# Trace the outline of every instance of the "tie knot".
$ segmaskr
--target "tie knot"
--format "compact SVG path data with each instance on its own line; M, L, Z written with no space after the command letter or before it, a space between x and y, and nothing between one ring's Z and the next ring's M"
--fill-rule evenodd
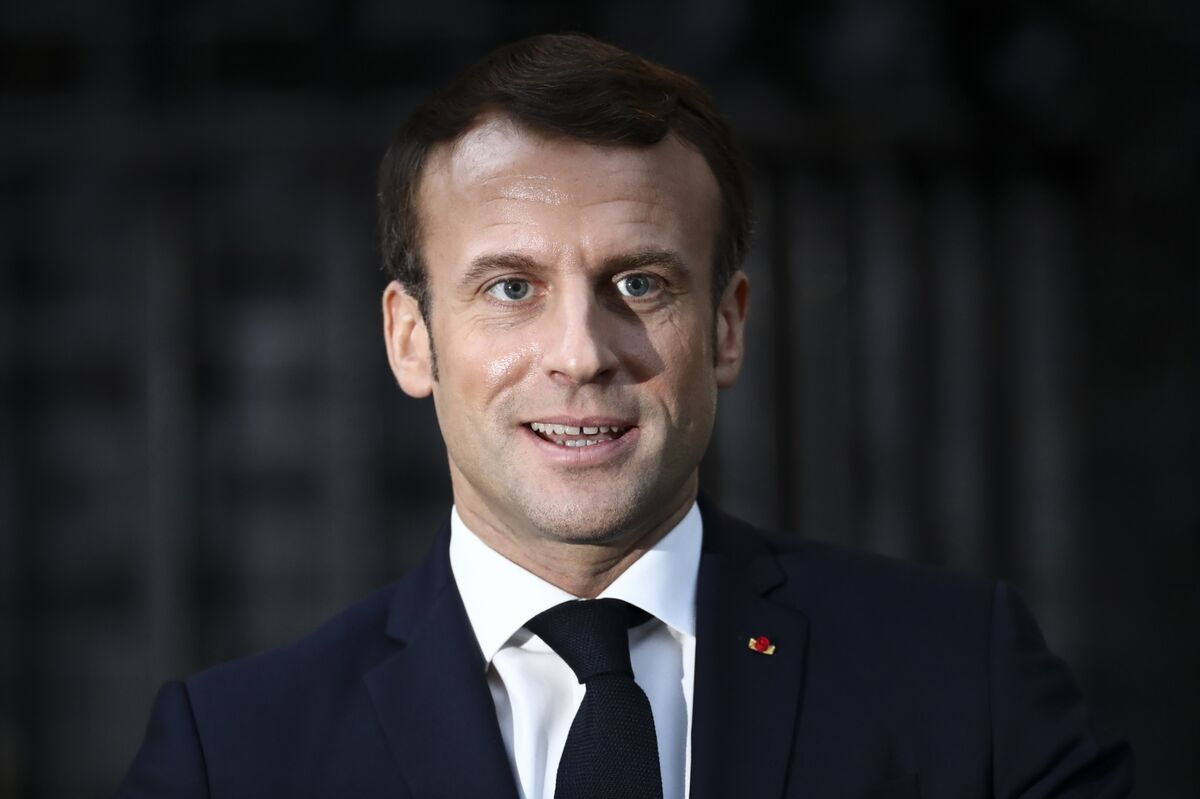
M526 628L538 635L571 667L580 683L585 683L594 677L606 674L622 674L633 678L628 641L628 629L645 621L649 614L621 600L606 598L591 600L570 600L542 612L525 624Z

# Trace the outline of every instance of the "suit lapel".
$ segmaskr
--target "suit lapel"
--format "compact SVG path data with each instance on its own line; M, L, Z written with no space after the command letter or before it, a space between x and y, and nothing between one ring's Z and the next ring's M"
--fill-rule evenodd
M388 635L404 644L401 650L367 673L364 678L391 747L414 798L483 796L513 799L517 797L515 782L503 743L486 677L484 662L450 571L448 555L448 530L443 530L430 556L412 574L398 585L389 616Z
M725 516L702 499L704 541L697 592L697 646L695 672L690 795L694 799L718 799L731 796L782 797L801 703L809 623L803 613L770 600L767 595L785 579L773 555L751 527ZM748 639L766 635L777 648L772 656L750 650Z
M782 797L800 711L809 623L802 613L771 600L768 593L785 579L774 557L752 528L720 513L703 499L704 539L697 590L697 641L692 732L691 799L723 799L730 796ZM397 586L389 616L388 635L399 642L402 649L363 676L386 736L414 799L471 796L517 799L517 791L486 680L485 665L449 569L448 530L443 530L430 556ZM777 648L772 656L751 651L747 645L751 636L768 636Z

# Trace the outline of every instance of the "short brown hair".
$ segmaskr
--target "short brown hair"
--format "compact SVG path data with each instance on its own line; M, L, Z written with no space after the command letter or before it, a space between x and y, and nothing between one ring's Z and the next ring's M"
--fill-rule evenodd
M418 187L428 155L436 145L453 142L472 129L485 114L500 114L539 132L601 145L649 147L673 132L700 151L716 178L721 197L722 213L714 249L713 286L714 302L720 297L734 272L741 267L749 242L751 205L746 164L730 130L706 92L693 79L593 38L576 33L534 36L497 49L472 66L415 111L394 138L381 164L379 186L381 244L385 270L416 299L428 324L429 296L427 275L419 244Z

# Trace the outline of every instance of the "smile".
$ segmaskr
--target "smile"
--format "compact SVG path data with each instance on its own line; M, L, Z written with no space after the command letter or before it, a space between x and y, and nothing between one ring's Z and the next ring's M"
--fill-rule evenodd
M597 425L593 426L580 426L539 422L531 422L527 426L542 439L564 447L587 447L614 440L621 437L629 428L620 426Z

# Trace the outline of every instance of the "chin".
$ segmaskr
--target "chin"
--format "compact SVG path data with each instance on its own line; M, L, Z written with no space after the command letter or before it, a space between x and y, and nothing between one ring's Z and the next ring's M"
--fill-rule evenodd
M617 542L634 532L639 526L628 510L628 505L620 509L594 502L580 502L569 500L550 504L539 504L526 509L527 518L544 537L562 542L601 545Z
M631 536L642 536L676 510L670 500L651 491L650 486L640 485L621 491L606 492L604 496L591 495L585 500L577 496L555 497L540 496L525 505L526 518L545 538L567 543L605 545L627 540ZM661 519L656 512L666 510Z

